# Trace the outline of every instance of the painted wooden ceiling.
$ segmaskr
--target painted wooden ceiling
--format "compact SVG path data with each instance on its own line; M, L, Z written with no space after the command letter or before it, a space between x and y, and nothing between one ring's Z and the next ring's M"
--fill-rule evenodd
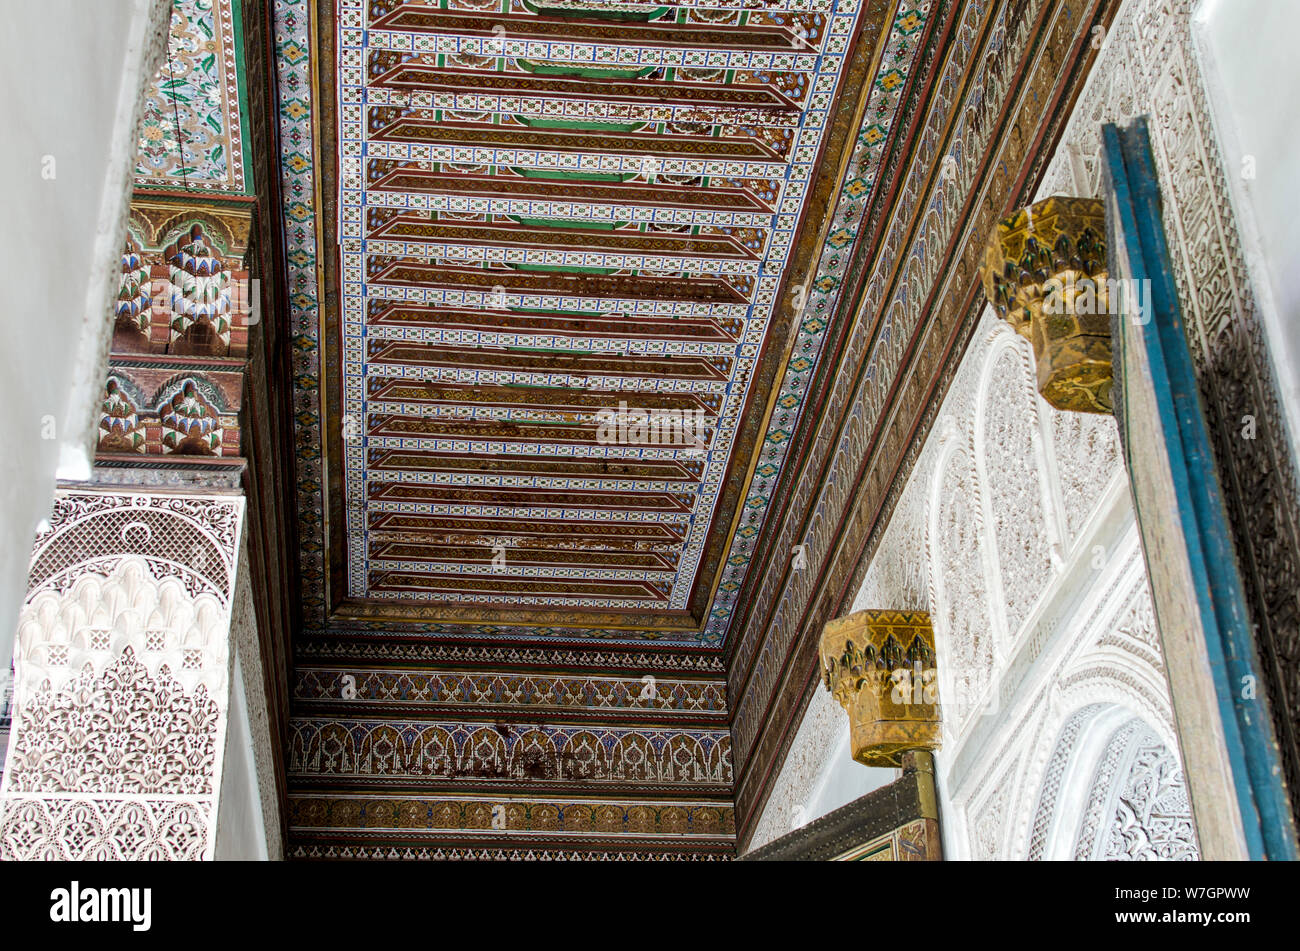
M840 254L854 235L831 210L868 191L925 16L907 4L837 0L647 3L513 0L338 0L310 24L299 4L281 4L281 112L291 269L297 270L300 362L298 420L304 590L312 628L414 631L458 638L654 640L667 644L721 646L819 349L839 281ZM319 194L327 213L313 221L306 200Z
M993 220L1028 194L1089 61L1089 38L1106 20L1109 0L745 0L664 4L505 0L272 0L269 11L289 313L301 622L295 629L286 761L291 854L302 857L725 857L752 832L816 678L816 634L855 591L857 561L883 523L979 312L978 252ZM628 431L645 412L694 421L687 438L654 441Z
M725 857L752 832L816 676L816 634L856 587L855 558L868 550L979 310L978 248L999 211L1023 202L1081 76L1109 0L739 0L729 3L273 0L251 22L249 90L262 108L242 108L239 3L177 0L169 72L149 94L138 186L238 195L273 116L287 290L297 537L301 626L295 622L283 755L290 854L300 857ZM259 97L260 66L274 67L273 111ZM690 426L644 427L643 413Z

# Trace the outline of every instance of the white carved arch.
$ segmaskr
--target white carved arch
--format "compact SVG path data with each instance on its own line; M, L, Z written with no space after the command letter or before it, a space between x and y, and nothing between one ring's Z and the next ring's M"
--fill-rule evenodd
M20 614L15 655L14 722L0 794L0 859L51 858L70 859L211 858L231 694L229 629L234 568L244 504L240 497L67 492L57 495L50 525L38 534L31 572L31 589Z
M1087 633L1068 654L1054 678L1051 705L1057 723L1061 711L1094 702L1114 703L1130 708L1153 727L1165 743L1177 748L1177 733L1151 596L1147 587L1145 565L1136 537L1131 538L1129 550L1108 586L1099 593L1098 609L1088 624Z
M1032 860L1065 859L1072 856L1081 817L1090 793L1092 779L1105 746L1122 725L1134 719L1134 713L1120 703L1093 702L1072 710L1055 731L1042 730L1042 739L1047 740L1054 735L1046 772L1040 784L1025 858Z
M1151 725L1166 743L1174 746L1176 739L1172 711L1168 701L1163 676L1132 655L1118 650L1100 649L1089 652L1086 657L1060 674L1054 686L1053 706L1065 706L1073 698L1112 699L1129 707Z
M1031 752L1023 781L1018 826L1008 854L1021 857L1031 854L1042 790L1061 780L1052 774L1052 758L1071 719L1082 710L1121 709L1145 722L1169 749L1178 750L1172 712L1162 670L1154 657L1116 648L1127 626L1154 625L1141 559L1135 552L1131 563L1119 572L1113 583L1097 593L1100 598L1098 613L1085 625L1074 648L1051 675L1044 706L1031 730L1022 726L1022 740Z
M1057 729L1047 772L1040 787L1026 849L1019 854L1031 860L1116 859L1134 858L1195 859L1198 855L1189 803L1179 761L1168 740L1149 721L1122 703L1093 702L1074 708Z
M979 500L980 494L968 431L949 415L942 420L943 434L927 497L926 550L930 559L929 583L939 671L943 672L940 694L944 709L945 734L959 738L974 719L973 712L983 706L987 694L995 685L994 672L1002 667L1001 645L992 630L987 601L980 591L990 572L989 552ZM966 512L955 512L945 521L947 507L961 502ZM946 537L946 532L965 528L966 536L955 540ZM953 618L960 619L960 629L954 630ZM954 549L954 543L967 546L965 550Z
M107 576L124 556L139 555L148 561L154 574L179 577L194 594L204 590L228 605L232 590L242 504L230 499L136 495L70 494L56 498L51 527L38 534L32 553L29 591L51 586L64 591L87 569Z
M1109 723L1110 733L1095 742L1104 743L1121 721L1137 718L1143 722L1167 748L1177 750L1171 711L1162 697L1140 678L1132 676L1134 665L1115 663L1113 657L1109 665L1090 663L1073 669L1074 676L1058 675L1051 686L1045 715L1033 731L1029 746L1034 754L1028 763L1022 787L1026 794L1017 813L1019 819L1009 854L1032 858L1049 857L1042 842L1035 844L1035 834L1043 834L1045 830L1036 827L1041 821L1044 792L1063 782L1069 781L1076 790L1081 781L1085 787L1090 779L1073 775L1063 778L1060 772L1065 764L1054 761L1061 756L1063 736L1085 734L1084 726L1105 732ZM1104 711L1119 711L1097 721L1101 726L1089 726ZM1072 719L1081 717L1081 711L1086 711L1083 722L1072 725Z
M68 590L60 592L50 582L30 594L20 615L15 656L15 705L21 707L29 694L44 684L56 691L88 667L99 677L130 647L136 659L156 678L163 666L190 692L202 682L212 697L226 697L229 608L209 592L192 595L181 580L173 576L157 577L142 556L120 557L108 575L84 567Z
M71 585L59 590L54 576L30 595L20 615L17 638L14 730L0 787L0 857L77 859L210 858L230 699L229 605L206 590L196 594L177 576L156 574L145 556L124 555L105 574L81 565Z

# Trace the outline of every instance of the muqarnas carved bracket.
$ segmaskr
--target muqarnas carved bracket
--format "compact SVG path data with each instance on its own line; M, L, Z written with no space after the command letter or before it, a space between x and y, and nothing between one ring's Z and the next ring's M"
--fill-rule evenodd
M905 751L939 749L941 728L933 630L928 613L870 610L831 620L824 629L820 645L821 665L825 685L849 714L852 754L855 760L867 766L900 767Z
M192 368L177 365L135 364L125 360L112 366L102 397L97 451L101 454L190 457L197 460L239 456L240 451L238 418L243 374L232 370L208 367Z
M1031 342L1036 360L1039 392L1050 404L1060 410L1105 413L1112 412L1111 390L1112 382L1110 316L1103 203L1095 199L1055 196L1018 210L995 226L988 245L983 275L987 298L998 314Z
M120 280L109 369L102 397L97 454L101 473L110 468L226 469L239 461L242 391L249 330L258 321L253 283L242 266L247 251L252 218L251 206L203 204L139 195L132 201L127 243L120 260Z
M174 356L241 357L245 356L252 308L249 274L220 256L201 223L195 223L156 253L142 251L134 237L129 237L121 257L118 301L115 307L114 353L164 353Z

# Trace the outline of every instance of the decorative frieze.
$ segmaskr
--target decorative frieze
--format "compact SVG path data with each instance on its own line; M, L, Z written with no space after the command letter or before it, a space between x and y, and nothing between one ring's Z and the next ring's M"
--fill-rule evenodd
M327 778L354 780L367 786L422 785L438 780L471 781L496 786L538 786L558 783L709 786L725 790L733 780L729 732L724 729L665 729L364 718L295 717L290 723L289 754L290 779L299 785Z
M241 451L239 419L243 379L242 368L231 366L194 366L174 359L163 362L117 358L110 369L102 396L97 450L100 456L176 457L170 461L199 462L238 458Z
M430 834L452 832L489 839L508 833L594 836L650 836L718 842L726 847L734 829L734 815L730 802L666 801L540 797L525 799L488 795L418 795L375 798L343 794L302 794L289 795L289 819L298 841L306 845L314 832L344 831L369 834L370 840L382 833Z
M366 665L315 667L300 662L294 674L293 696L297 701L335 706L353 700L370 708L420 711L473 709L542 712L563 711L566 717L598 712L614 715L668 717L696 717L714 715L720 721L726 718L725 682L652 675L611 676L478 670L417 670Z

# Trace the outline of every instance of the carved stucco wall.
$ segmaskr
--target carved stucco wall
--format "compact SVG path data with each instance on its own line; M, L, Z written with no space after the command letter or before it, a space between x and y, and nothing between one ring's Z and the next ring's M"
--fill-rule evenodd
M1164 226L1171 243L1171 262L1238 556L1288 785L1300 789L1300 764L1295 717L1300 709L1300 502L1293 447L1280 402L1264 312L1256 296L1230 194L1229 176L1240 177L1241 163L1224 164L1193 29L1198 0L1132 0L1120 9L1039 194L1065 191L1094 197L1100 193L1100 125L1109 122L1126 123L1139 114L1150 116L1153 154L1161 191ZM1285 31L1288 19L1279 8L1273 20L1255 19L1250 32ZM1259 95L1283 95L1281 86L1259 90ZM1233 16L1249 17L1254 8L1242 5Z
M1141 720L1119 706L1095 703L1073 712L1062 727L1048 764L1030 832L1027 857L1031 859L1119 860L1176 860L1197 858L1187 789L1179 762L1166 743Z
M1262 94L1266 90L1300 88L1300 58L1294 55L1293 37L1300 31L1300 4L1270 0L1199 0L1194 21L1202 74L1210 97L1216 135L1233 200L1233 207L1257 302L1265 322L1273 363L1294 442L1300 430L1300 335L1294 332L1294 317L1300 313L1300 283L1293 278L1295 262L1300 259L1300 179L1294 173L1294 157L1300 145L1300 131L1293 120L1294 104L1289 96Z
M227 773L217 824L216 858L246 859L265 858L274 861L283 859L283 834L272 748L272 731L252 587L246 540L240 549L230 626L230 641L233 646L232 667L232 728L236 733L226 747L227 768L234 767L238 775Z
M987 310L898 505L851 609L881 607L932 611L938 648L944 723L943 749L937 756L946 855L953 858L1025 858L1044 786L1062 789L1061 769L1073 763L1066 804L1053 804L1058 851L1076 852L1074 835L1089 839L1081 858L1147 853L1132 843L1158 841L1161 855L1187 857L1197 850L1178 758L1172 710L1113 420L1106 417L1056 412L1036 394L1029 346ZM753 840L758 845L789 830L791 811L801 808L810 822L809 791L843 766L831 759L845 717L824 690L817 691ZM1107 762L1075 748L1079 737L1114 751ZM1125 798L1105 798L1118 785L1131 790ZM1157 787L1147 780L1157 773L1166 783Z
M0 859L191 859L212 857L230 698L230 614L244 501L238 496L202 497L60 491L48 529L37 535L28 593L17 632L13 729L0 791Z
M1106 820L1130 836L1090 843L1090 856L1134 840L1131 815L1146 809L1177 834L1160 847L1168 858L1195 854L1185 823L1159 812L1185 801L1165 675L1113 425L1107 418L1057 413L1031 393L1008 401L990 385L1033 358L987 311L873 557L853 610L869 607L922 608L934 612L947 691L945 751L939 756L947 855L1025 856L1043 785L1061 782L1046 770L1068 718L1087 708L1094 719L1073 731L1096 738L1101 724L1123 714L1146 730L1142 770L1149 800L1114 807ZM1263 325L1246 268L1193 42L1193 0L1132 0L1121 7L1037 195L1100 193L1100 124L1149 115L1179 291L1229 505L1229 516L1243 561L1289 779L1295 784L1294 726L1283 712L1296 706L1300 660L1297 504L1293 455L1278 404ZM784 764L754 839L784 831L803 791L829 768L825 697L816 696ZM1057 851L1077 853L1079 828L1058 819ZM1097 790L1095 774L1077 779L1076 799ZM1241 438L1246 415L1253 419L1255 439ZM1080 755L1066 743L1064 757Z

